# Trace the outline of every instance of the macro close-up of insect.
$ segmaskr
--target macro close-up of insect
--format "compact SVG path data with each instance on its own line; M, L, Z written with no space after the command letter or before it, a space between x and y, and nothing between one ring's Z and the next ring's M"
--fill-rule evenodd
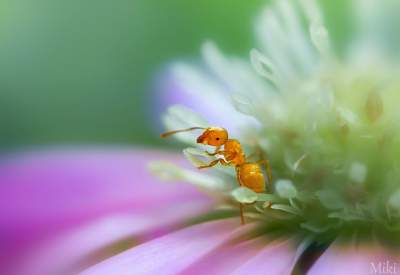
M210 127L206 128L202 127L193 127L189 128L171 131L161 134L163 138L179 133L196 130L203 130L203 133L197 137L196 143L215 147L215 152L205 152L209 155L217 158L206 165L198 166L199 169L211 168L219 163L224 166L231 166L235 168L238 185L248 188L257 193L262 193L266 191L265 176L260 166L265 165L265 167L267 178L270 188L272 188L272 177L270 165L268 160L262 159L255 162L249 161L250 156L247 157L240 143L237 139L230 139L226 129L219 127ZM241 223L245 225L245 221L243 211L243 204L240 204L240 211Z
M210 0L198 1L176 0L167 1L135 0L96 1L12 0L0 4L0 122L2 132L0 142L0 275L203 275L335 275L400 274L400 60L400 0L276 0L244 1Z

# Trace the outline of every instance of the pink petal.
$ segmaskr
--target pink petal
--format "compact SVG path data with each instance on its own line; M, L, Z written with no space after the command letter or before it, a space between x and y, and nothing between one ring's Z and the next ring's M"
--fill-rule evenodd
M293 268L297 260L299 255L296 251L291 240L278 240L267 245L256 255L244 263L231 274L250 274L255 275L259 274L262 275L267 274L280 275L287 275L291 274Z
M157 225L161 225L169 219L176 221L197 213L209 205L209 201L189 185L161 183L154 177L147 172L147 163L151 160L166 159L181 163L182 159L175 155L166 153L127 149L115 150L55 151L17 156L11 159L3 159L0 168L0 241L0 268L5 271L5 266L11 266L17 255L28 248L41 239L50 237L58 232L73 228L109 215L122 214L135 215L137 228L131 231L146 230ZM174 212L168 216L160 208L169 209L165 206L172 206L187 202L186 208L181 207L182 211L178 213ZM160 213L164 213L162 217L156 215Z
M208 274L229 274L253 257L257 255L262 248L265 242L262 238L256 238L248 241L236 243L237 242L229 243L219 247L210 253L206 255L201 259L195 263L190 266L179 274L197 275Z
M211 222L197 225L175 232L141 245L109 259L83 272L82 275L88 275L117 274L122 275L127 274L161 274L165 275L172 274L177 274L184 271L191 265L224 243L238 233L245 229L239 225L237 218L232 220Z
M400 260L398 251L390 251L377 244L360 244L358 245L349 243L345 245L338 242L334 242L321 256L311 268L307 274L310 275L317 275L321 274L328 275L335 275L350 274L354 275L377 274L398 274L400 271L398 264ZM396 264L397 264L396 272L392 272ZM392 271L384 268L390 268L391 265ZM378 268L382 268L380 272Z

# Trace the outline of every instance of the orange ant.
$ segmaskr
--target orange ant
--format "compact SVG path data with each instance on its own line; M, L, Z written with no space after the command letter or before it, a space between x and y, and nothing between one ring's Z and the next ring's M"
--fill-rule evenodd
M229 139L227 130L219 127L210 127L206 128L200 127L192 127L185 129L172 131L161 134L163 138L177 133L195 130L204 130L202 134L197 139L197 143L215 147L215 151L212 153L205 151L209 156L216 156L217 158L206 165L197 167L200 169L209 168L214 166L219 163L225 166L231 166L235 167L237 180L240 185L248 188L255 192L260 193L265 192L265 178L260 166L265 164L268 181L271 185L272 179L270 165L268 160L262 160L255 162L249 162L243 150L239 141L235 139ZM243 212L243 206L240 202L240 210L241 224L245 223Z

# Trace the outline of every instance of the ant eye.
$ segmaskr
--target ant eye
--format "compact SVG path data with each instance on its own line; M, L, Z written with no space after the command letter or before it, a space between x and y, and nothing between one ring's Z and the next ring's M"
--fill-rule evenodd
M218 138L217 136L216 140L220 140L219 136Z

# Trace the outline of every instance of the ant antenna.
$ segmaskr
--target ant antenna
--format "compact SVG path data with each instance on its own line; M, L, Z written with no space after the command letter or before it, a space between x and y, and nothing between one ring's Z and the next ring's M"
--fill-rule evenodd
M186 132L194 130L203 129L207 129L203 127L192 127L190 128L184 129L171 131L161 134L160 136L163 138L167 137L174 134L182 132Z

